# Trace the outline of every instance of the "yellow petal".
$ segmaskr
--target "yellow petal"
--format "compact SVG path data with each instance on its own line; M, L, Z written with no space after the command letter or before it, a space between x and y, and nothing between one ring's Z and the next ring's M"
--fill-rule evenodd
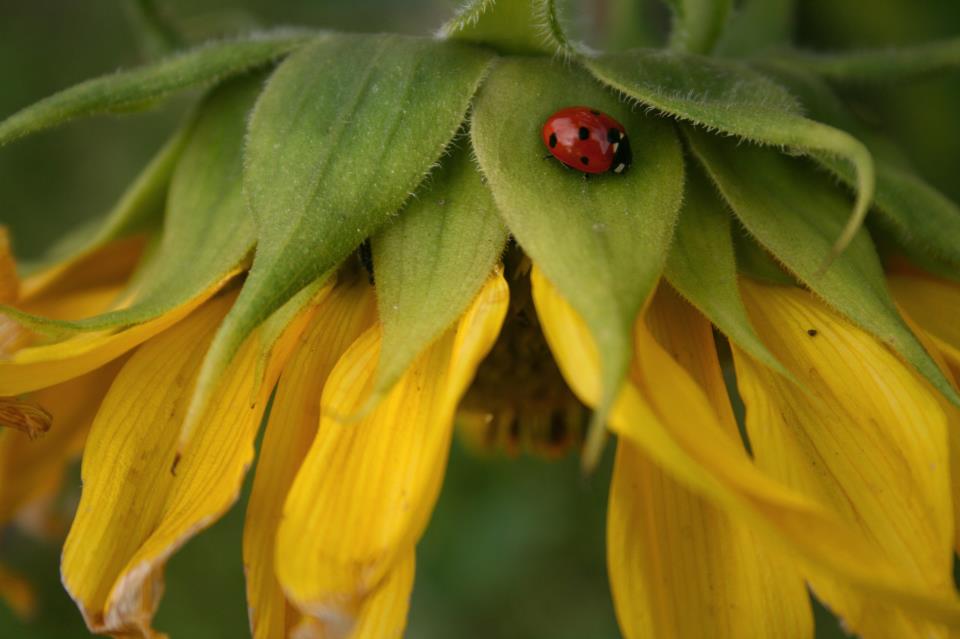
M8 359L0 361L0 395L17 395L63 382L95 369L116 358L173 325L188 315L222 288L236 273L231 274L188 302L154 319L121 331L105 331L80 334L57 343L25 348L17 351Z
M275 574L275 538L282 514L284 500L306 454L314 440L319 422L321 393L327 377L339 358L359 335L373 324L376 318L376 302L371 288L363 281L328 289L316 302L312 319L292 357L281 375L261 448L244 528L243 551L251 626L254 639L282 639L287 636L288 629L299 616L292 612Z
M355 624L351 627L337 628L312 617L305 617L291 634L291 639L334 639L340 637L347 639L398 639L403 637L414 579L415 567L414 551L410 551L404 558L400 559L384 580L382 584L364 603Z
M445 468L455 408L481 360L493 344L506 312L509 294L500 272L488 281L461 320L417 358L398 383L372 411L357 421L339 421L340 416L355 414L373 388L380 342L379 326L367 331L354 343L330 375L323 394L320 430L289 494L277 540L277 574L287 594L305 614L348 626L357 616L364 600L382 584L386 574L412 549L424 529L435 502Z
M938 391L936 397L947 419L948 429L950 461L954 519L954 544L955 552L960 551L960 409ZM960 360L956 366L951 366L947 359L948 356L944 349L944 343L937 340L923 330L904 309L900 306L901 313L910 327L934 359L945 376L959 392L960 390ZM957 315L960 316L960 308Z
M637 324L633 383L625 385L611 415L611 426L682 483L708 497L733 516L740 517L770 541L812 568L837 577L888 603L906 607L919 614L960 626L960 604L954 594L931 590L928 584L905 572L870 539L821 506L758 470L719 423L705 393L682 367L654 340L642 321ZM583 322L538 271L533 271L534 298L546 338L567 381L586 404L593 404L600 394L586 395L583 390L598 389L599 371L597 352Z
M663 471L625 437L619 442L611 488L607 523L608 567L617 615L625 637L812 637L813 623L809 600L802 578L788 560L758 538L742 521L734 518ZM709 322L666 286L661 286L648 312L648 320L662 344L702 387L731 438L739 437L721 373Z
M734 347L739 387L747 409L747 426L757 464L767 472L822 504L876 545L912 582L924 584L931 592L952 593L953 523L946 418L933 391L890 351L866 333L846 322L807 292L795 288L766 286L745 281L742 285L745 300L757 332L774 355L799 379L803 389L777 376ZM933 636L933 629L831 579L814 575L812 583L819 596L841 615L851 629L867 636Z
M163 566L171 554L191 537L221 516L237 498L245 471L254 457L254 439L274 379L267 379L257 393L252 387L258 350L257 333L248 339L226 372L215 399L173 473L178 433L200 362L234 295L217 297L182 322L142 346L126 362L111 387L95 419L88 438L81 469L83 491L77 513L63 550L61 570L65 587L77 603L91 631L134 637L155 637L150 625L163 588ZM299 338L295 330L290 330L280 341Z
M51 429L42 437L33 440L23 433L11 432L0 433L0 526L9 521L26 505L59 488L61 478L68 464L80 453L87 433L100 404L119 368L118 361L70 381L31 394L30 400L49 410L52 418Z
M954 283L928 277L904 275L890 275L887 281L896 301L923 330L932 338L948 360L952 368L960 371L960 285Z

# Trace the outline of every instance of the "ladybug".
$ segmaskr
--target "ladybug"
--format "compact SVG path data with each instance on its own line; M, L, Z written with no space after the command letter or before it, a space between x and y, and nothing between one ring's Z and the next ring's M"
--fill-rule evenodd
M575 106L559 110L548 118L542 129L542 139L552 155L565 165L588 174L597 174L609 171L619 174L626 170L632 162L632 155L625 127L608 115L589 107Z

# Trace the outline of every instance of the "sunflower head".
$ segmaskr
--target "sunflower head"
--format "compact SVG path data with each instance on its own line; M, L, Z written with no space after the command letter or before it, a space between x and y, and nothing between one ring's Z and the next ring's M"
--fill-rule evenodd
M169 555L234 504L266 418L245 529L244 556L252 632L257 639L292 636L389 637L403 634L416 551L440 489L455 421L475 449L557 456L576 450L590 471L613 432L618 441L608 520L608 567L618 620L625 636L811 636L812 620L806 584L856 631L866 636L939 636L960 625L960 606L950 578L956 506L951 472L960 402L960 209L901 161L892 143L851 111L834 88L956 69L957 42L837 56L804 54L781 42L788 14L718 1L676 0L669 39L653 48L641 29L620 28L616 51L599 50L571 39L552 0L474 0L431 37L280 29L215 41L65 90L0 121L0 144L87 115L133 111L198 86L206 91L98 228L64 246L42 267L19 278L5 234L0 237L0 424L15 428L0 439L0 524L58 488L46 479L82 449L83 494L63 550L62 579L92 632L149 638ZM157 43L181 47L184 39L160 28ZM747 407L738 424L729 395Z

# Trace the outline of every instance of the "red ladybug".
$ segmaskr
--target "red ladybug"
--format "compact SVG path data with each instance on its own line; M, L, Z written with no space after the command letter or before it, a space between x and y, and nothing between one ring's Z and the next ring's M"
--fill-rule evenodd
M619 174L628 168L632 161L632 154L625 128L610 116L589 107L577 106L562 109L549 117L542 129L542 137L551 154L565 165L586 173L597 174L609 171Z

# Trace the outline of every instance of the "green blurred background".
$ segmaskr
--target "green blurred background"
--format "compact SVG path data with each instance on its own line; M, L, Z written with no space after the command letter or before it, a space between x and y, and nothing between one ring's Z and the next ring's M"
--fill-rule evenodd
M618 638L606 583L603 528L611 454L593 477L581 479L575 459L552 463L533 458L478 459L455 446L441 500L418 554L418 572L408 636L415 638ZM0 222L12 229L20 258L36 257L67 229L102 214L174 127L190 100L185 98L154 112L129 117L95 119L0 148ZM128 3L121 0L0 0L0 117L79 80L142 62L148 52L132 28ZM169 563L166 594L156 624L177 639L224 639L248 636L240 554L241 529L245 505L242 501L219 523L193 540ZM302 24L361 31L432 32L454 8L453 0L158 0L157 5L191 37L242 30L252 25ZM863 119L895 136L920 172L954 199L960 200L960 82L952 78L846 94ZM960 3L955 0L801 0L795 30L799 42L812 49L841 49L911 43L960 34ZM25 624L0 602L0 637L59 639L90 636L58 581L59 542L32 540L8 529L0 538L0 561L33 578L41 601L37 618ZM617 0L571 0L566 14L583 36L597 43L597 9ZM843 637L834 619L818 607L818 637ZM63 503L75 503L80 481L73 473ZM665 24L663 9L654 7L647 14Z

